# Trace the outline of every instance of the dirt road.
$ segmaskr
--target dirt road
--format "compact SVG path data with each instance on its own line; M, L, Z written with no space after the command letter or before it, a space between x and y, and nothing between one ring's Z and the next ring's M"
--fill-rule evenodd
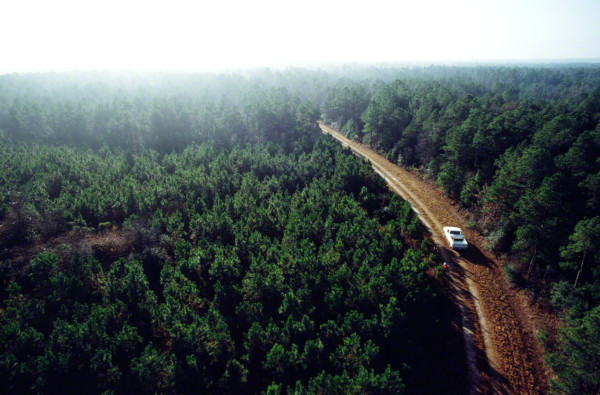
M541 360L540 349L535 336L536 329L529 319L529 313L517 291L510 288L495 257L483 248L483 237L467 228L466 221L440 192L432 184L421 179L417 173L406 170L390 162L366 146L346 138L336 130L320 123L323 132L331 135L343 144L370 161L375 171L383 177L394 191L410 202L422 221L429 229L443 259L451 264L449 286L460 309L472 393L512 393L534 394L546 392L548 373ZM448 249L442 231L443 226L460 226L470 244L468 252L460 254Z

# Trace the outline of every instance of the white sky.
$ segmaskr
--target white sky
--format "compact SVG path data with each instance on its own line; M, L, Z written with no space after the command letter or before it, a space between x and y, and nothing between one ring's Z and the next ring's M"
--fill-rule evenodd
M321 62L467 61L600 58L600 0L409 0L352 0L254 0L170 1L136 0L0 0L0 73L12 72L85 69L198 70L268 66Z

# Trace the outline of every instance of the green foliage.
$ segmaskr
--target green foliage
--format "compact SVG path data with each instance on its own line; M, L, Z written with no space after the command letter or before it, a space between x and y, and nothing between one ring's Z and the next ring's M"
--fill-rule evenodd
M534 190L527 190L516 202L516 210L511 216L511 222L516 225L515 238L513 249L520 251L525 251L529 260L528 276L534 268L535 261L538 257L547 258L546 253L559 234L561 227L561 217L564 207L559 204L565 200L561 195L564 190L564 181L559 174L544 179L541 186Z
M463 169L455 163L449 162L445 162L441 167L436 180L436 184L440 186L443 190L451 196L456 196L462 187L464 175L463 174Z
M555 352L548 354L546 360L557 373L559 380L551 380L551 384L554 389L562 393L573 394L590 394L597 393L600 386L600 343L600 305L584 313L582 318L571 321L561 332L559 349Z
M344 125L342 129L341 130L343 134L352 139L360 139L362 135L362 133L359 129L359 125L357 123L354 119L349 119Z
M372 146L376 148L383 148L395 143L411 120L411 115L408 108L409 104L409 100L406 92L406 87L398 81L392 84L384 86L373 95L369 104L360 118L364 123L363 133L367 142Z
M600 267L597 266L600 262L600 217L595 217L590 219L586 219L579 221L575 227L574 231L569 237L569 243L561 249L561 257L568 260L562 266L571 269L578 268L574 283L575 288L584 268L586 260L591 263L591 268L587 269L592 273L590 277L596 280L600 275Z
M582 319L586 312L592 315L600 301L597 297L600 247L598 219L600 215L600 68L595 65L590 67L518 67L437 68L373 71L340 81L329 88L327 100L336 104L324 103L322 107L326 121L337 122L345 134L366 142L394 162L420 168L449 196L460 201L478 221L478 228L486 233L487 246L499 253L506 253L515 264L504 266L507 276L515 286L536 283L544 294L550 288L555 303L567 308L567 316ZM598 393L597 364L593 355L584 352L598 337L591 326L598 325L592 318L585 322L570 322L552 359L558 375L556 390L570 393ZM351 106L347 94L357 85L368 87L362 91L369 104L363 106L361 118L364 124L361 135L347 132L354 127L353 119L343 115ZM341 297L338 288L330 290L329 299L334 300Z
M464 206L469 207L473 205L477 201L478 195L481 189L481 181L480 172L478 171L475 175L469 178L462 188L460 195L460 201Z
M168 98L146 86L148 97L137 96L140 92L107 93L103 100L90 99L88 107L58 105L73 121L64 131L34 129L29 145L22 142L25 130L11 129L10 140L0 146L2 225L27 224L31 237L18 241L0 237L8 261L3 265L0 313L0 371L8 392L73 392L85 388L92 392L225 392L246 393L299 391L398 393L406 386L415 390L436 388L425 379L434 364L419 362L422 354L443 362L457 358L445 352L445 345L422 334L421 329L452 333L451 323L437 319L444 301L429 288L424 254L408 248L404 237L422 240L420 225L409 204L392 195L367 164L315 131L316 107L283 89L252 87L245 82L229 80L232 86L222 87L223 99L166 85L175 96ZM45 249L21 266L15 246ZM34 212L55 222L52 232L44 230ZM54 138L72 145L48 144ZM358 115L353 120L358 131L362 128ZM54 110L37 108L48 115ZM57 241L67 246L53 248Z
M131 363L131 370L137 379L138 388L144 392L156 392L171 391L174 389L175 373L175 362L173 358L170 358L168 353L162 353L156 350L150 343L138 358L134 358Z
M421 240L421 227L409 205L390 194L366 164L315 133L317 116L339 127L346 135L370 144L395 162L423 169L440 187L485 220L477 224L497 252L511 252L524 263L514 277L542 278L549 283L569 279L551 287L554 302L568 308L570 322L562 345L587 346L596 321L582 318L597 306L598 253L597 220L600 216L600 70L593 65L582 67L487 67L341 68L332 72L293 69L285 72L257 71L247 75L86 73L49 75L6 75L0 77L0 246L2 252L1 371L9 392L135 391L162 392L282 392L373 393L439 390L429 377L449 374L419 356L438 357L446 346L432 332L448 330L436 316L444 316L425 276L425 254L409 249L403 237ZM594 379L581 366L559 363L559 388L587 391ZM68 247L54 250L55 241ZM28 251L50 251L35 256Z

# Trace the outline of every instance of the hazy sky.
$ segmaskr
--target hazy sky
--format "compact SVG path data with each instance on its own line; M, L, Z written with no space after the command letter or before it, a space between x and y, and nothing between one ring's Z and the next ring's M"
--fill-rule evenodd
M88 69L199 70L268 66L318 62L442 61L531 60L535 59L600 58L600 0L417 0L411 1L353 0L278 0L144 1L114 0L0 0L0 72Z

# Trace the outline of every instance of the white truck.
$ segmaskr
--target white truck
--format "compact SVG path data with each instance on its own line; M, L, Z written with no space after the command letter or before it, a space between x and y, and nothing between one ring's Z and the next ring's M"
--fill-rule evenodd
M468 244L464 237L460 228L454 227L444 227L443 230L446 238L451 248L457 250L465 250L468 248Z

